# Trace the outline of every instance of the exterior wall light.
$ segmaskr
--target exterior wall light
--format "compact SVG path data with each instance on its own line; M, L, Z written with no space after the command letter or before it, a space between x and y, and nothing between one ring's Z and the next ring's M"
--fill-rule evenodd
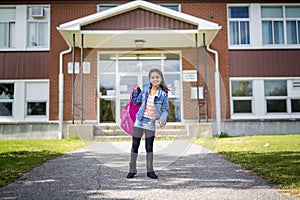
M137 48L143 48L145 41L146 40L136 40L134 41Z

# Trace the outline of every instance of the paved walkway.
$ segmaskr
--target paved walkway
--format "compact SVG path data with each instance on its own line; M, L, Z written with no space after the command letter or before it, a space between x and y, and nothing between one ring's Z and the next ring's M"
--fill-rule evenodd
M0 189L0 199L52 200L56 199L67 200L98 199L111 200L120 199L125 200L134 199L189 200L195 199L202 200L292 200L292 197L281 194L263 179L251 173L244 170L239 166L223 159L217 154L211 152L206 149L199 146L183 140L175 140L173 141L155 141L155 160L154 165L159 178L155 180L150 179L146 176L145 167L145 155L144 146L140 146L140 152L138 160L138 173L135 178L131 179L126 178L128 167L130 147L130 142L102 142L91 145L48 162L44 165L35 169L7 187Z

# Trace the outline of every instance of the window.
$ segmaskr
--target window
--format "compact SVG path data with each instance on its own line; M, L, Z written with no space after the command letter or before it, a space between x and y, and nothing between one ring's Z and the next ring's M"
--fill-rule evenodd
M14 91L14 84L12 83L0 83L0 116L12 116L13 110Z
M288 44L300 44L300 6L287 6L285 7L286 11L286 19L287 17L286 25L287 43Z
M231 97L230 101L231 109L231 118L234 119L300 119L300 79L290 79L278 78L268 79L258 78L250 80L244 80L240 78L231 78L230 82L231 90Z
M15 26L16 12L16 8L12 7L1 7L0 10L0 36L1 34L0 41L0 48L11 48L15 46Z
M100 4L102 5L98 5L98 12L101 12L107 10L111 8L117 7L119 5L115 4Z
M266 102L267 113L286 112L287 112L287 81L285 80L265 80L264 83L264 87Z
M292 87L290 91L291 95L291 111L292 113L299 112L300 112L300 80L296 80L292 81Z
M0 122L15 121L15 122L22 121L48 121L49 105L48 106L49 98L49 80L40 80L28 81L19 80L8 82L2 80L0 83Z
M49 87L48 83L38 82L28 82L25 87L26 93L26 112L25 110L26 117L31 117L36 116L43 117L47 116L47 105L49 93ZM35 92L38 91L40 92Z
M282 44L284 43L283 26L283 15L282 6L273 7L269 6L271 7L263 7L261 8L262 20L263 18L262 24L263 40L263 44Z
M252 113L252 81L244 81L241 80L237 81L231 81L231 91L232 99L233 113Z
M111 8L117 7L119 5L117 4L101 4L99 5L98 6L98 12L101 12L107 10ZM178 4L160 4L160 6L168 8L176 11L180 11L180 5Z
M36 11L38 7L34 6L36 7L28 7L27 12L28 15L27 20L27 46L31 48L34 47L48 47L49 39L49 7L40 7L40 13L34 13L32 9L35 8L34 10Z
M291 111L294 112L300 112L300 99L292 99L291 102Z
M300 6L289 6L286 5L282 6L261 6L262 26L263 44L300 44L299 38L300 36Z
M160 6L165 7L171 9L171 10L180 11L180 5L178 4L160 4Z
M249 10L248 6L243 6L245 7L229 7L228 13L229 23L229 40L230 45L246 45L250 44L250 40L249 19Z
M248 4L228 4L228 41L229 49L247 49L287 48L292 49L297 48L300 44L300 3L294 4L283 4L285 3L278 4L272 3L274 4L265 3L261 4L253 3Z
M27 105L27 116L40 115L46 115L46 102L28 102Z
M28 45L29 47L42 46L47 46L47 35L48 29L47 31L48 23L46 22L29 22L28 25Z

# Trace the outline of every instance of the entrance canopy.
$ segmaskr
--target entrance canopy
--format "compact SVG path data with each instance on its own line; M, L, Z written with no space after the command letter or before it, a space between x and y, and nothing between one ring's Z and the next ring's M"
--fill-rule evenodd
M125 4L69 22L60 25L57 29L70 47L73 43L73 33L75 36L75 47L81 47L81 35L84 35L84 48L135 48L140 44L144 48L162 48L185 47L195 47L195 34L197 34L198 46L203 46L203 34L205 34L206 45L211 42L221 28L218 24L214 23L186 14L163 7L146 1L136 0Z
M216 110L218 133L220 132L220 104L219 78L218 63L218 54L209 48L209 45L213 40L221 28L218 24L160 6L146 1L136 0L116 7L81 18L60 25L57 29L60 33L68 45L70 49L60 53L59 93L59 139L62 135L63 117L63 85L64 80L63 75L63 55L71 52L71 47L77 47L81 48L81 62L84 62L83 48L128 48L139 49L143 48L147 49L152 48L158 49L175 48L195 47L196 58L198 57L198 47L206 45L211 52L215 53L216 65ZM83 123L83 98L81 98L81 123ZM196 59L196 69L199 71L199 66L198 59ZM198 118L200 122L200 106L198 106ZM83 76L81 76L81 88L83 88ZM206 65L205 52L204 54L204 69ZM199 92L197 92L198 104L200 103L199 98ZM74 61L72 57L73 63L74 70Z

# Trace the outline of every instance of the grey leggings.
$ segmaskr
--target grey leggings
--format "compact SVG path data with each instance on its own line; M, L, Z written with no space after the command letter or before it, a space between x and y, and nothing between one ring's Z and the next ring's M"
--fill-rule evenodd
M143 131L145 134L145 148L147 153L152 152L153 152L153 144L155 136L155 132L150 130L146 130L141 128L134 127L133 135L132 144L131 152L136 153L138 153L138 151L140 144L141 139L143 135Z

